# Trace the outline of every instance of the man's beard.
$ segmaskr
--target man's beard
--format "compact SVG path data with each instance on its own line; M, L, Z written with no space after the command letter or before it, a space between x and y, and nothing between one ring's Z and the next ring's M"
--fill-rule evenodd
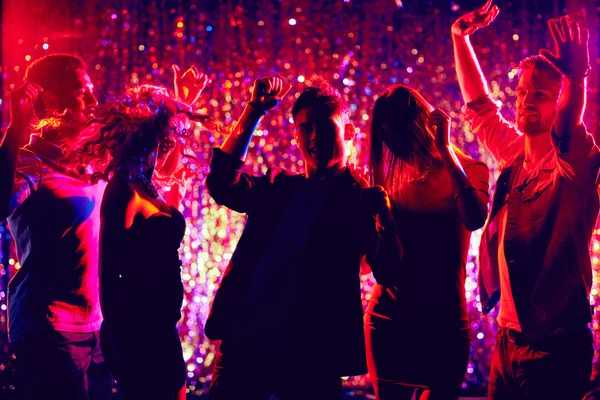
M61 146L66 153L81 148L83 144L93 139L97 139L99 130L98 124L94 124L91 119L75 118L66 118L60 120L60 124L55 128L61 141Z
M527 136L538 136L550 132L552 128L554 121L554 117L552 120L548 119L548 120L541 121L541 120L529 122L527 121L518 121L517 126L520 132Z

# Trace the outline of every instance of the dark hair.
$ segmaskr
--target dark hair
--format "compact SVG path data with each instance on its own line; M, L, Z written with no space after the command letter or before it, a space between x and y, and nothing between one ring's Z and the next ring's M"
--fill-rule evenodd
M66 148L65 152L73 151L74 155L66 162L79 172L90 167L93 173L93 180L110 178L110 174L119 166L124 166L129 161L139 160L157 149L159 156L168 154L180 141L184 165L178 171L184 168L188 173L188 177L197 171L196 159L183 151L194 146L193 129L186 128L190 121L200 122L207 128L215 130L214 117L196 114L180 109L180 105L165 88L151 85L140 85L127 88L125 94L108 100L106 104L93 108L94 117L88 122L88 126L78 137L78 148L74 150ZM168 184L176 174L160 177L160 171L156 171L159 178Z
M324 109L328 111L332 114L340 114L343 118L344 122L348 122L348 114L349 114L347 101L341 93L331 85L323 83L318 87L306 87L295 102L292 108L292 116L295 117L301 109L315 107Z
M536 69L545 71L549 73L550 78L554 81L558 83L562 83L562 75L544 56L540 55L533 55L522 60L519 64L519 75L522 75L523 72L528 69Z
M87 65L83 59L75 54L61 53L56 53L40 58L29 65L25 73L25 79L41 86L44 91L55 93L59 92L65 85L65 83L76 78L76 71L80 69L87 69ZM34 109L37 115L43 114L45 107L40 95L35 105Z

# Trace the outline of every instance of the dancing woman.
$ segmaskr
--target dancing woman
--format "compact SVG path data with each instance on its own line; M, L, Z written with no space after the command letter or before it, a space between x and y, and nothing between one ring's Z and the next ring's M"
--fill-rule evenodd
M185 105L174 100L164 88L147 85L129 88L124 95L95 110L95 120L88 133L90 138L78 155L81 166L90 165L96 171L95 176L109 180L103 200L101 212L100 265L100 293L104 321L101 334L103 352L125 398L170 399L184 399L186 373L180 340L176 326L179 319L183 296L178 250L186 228L184 217L175 206L168 204L159 194L159 189L154 183L157 168L163 181L168 177L182 176L183 160L188 167L194 160L186 155L173 154L189 147L191 139L190 120L197 119L206 122L208 117L195 115L185 110Z
M403 259L398 268L402 283L397 286L375 285L367 309L365 325L369 372L373 381L377 399L411 399L415 388L425 388L427 399L456 399L461 385L468 360L470 344L469 327L465 294L465 267L471 232L483 226L487 215L489 170L485 165L464 155L449 143L450 118L439 109L435 109L416 91L401 84L386 89L375 103L372 120L370 164L374 183L383 186L389 193L398 236L404 249Z

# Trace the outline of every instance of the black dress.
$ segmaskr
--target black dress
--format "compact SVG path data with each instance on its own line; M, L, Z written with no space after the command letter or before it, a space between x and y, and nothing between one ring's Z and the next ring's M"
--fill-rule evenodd
M185 384L186 374L181 344L176 325L180 318L183 295L183 286L181 280L181 262L177 253L185 231L185 219L177 209L171 206L171 216L161 212L147 218L137 214L132 225L120 238L110 237L111 246L119 252L115 265L106 266L103 273L111 275L101 277L105 318L102 329L102 348L106 360L123 393L126 398L140 398L165 399L170 398Z

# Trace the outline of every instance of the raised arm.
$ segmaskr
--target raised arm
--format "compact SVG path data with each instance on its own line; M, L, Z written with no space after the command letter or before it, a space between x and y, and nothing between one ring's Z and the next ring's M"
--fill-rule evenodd
M463 225L471 232L480 228L484 225L487 218L487 206L489 199L489 195L487 191L487 178L485 174L487 170L483 165L482 178L477 178L475 182L471 182L450 144L450 117L439 109L435 109L429 116L429 126L436 134L436 146L441 156L444 166L450 177L451 184L454 195L457 208Z
M207 75L201 72L194 66L190 67L183 74L178 65L172 64L173 78L173 89L177 106L180 110L184 109L192 113L205 87L213 81ZM157 161L156 172L164 176L170 176L181 167L182 157L184 153L183 146L179 141L175 141L175 147L171 149L169 153L164 155L160 155ZM168 205L178 208L186 194L186 183L184 177L180 177L179 181L173 181L169 191L165 191L161 190L161 194Z
M292 85L284 85L282 79L274 77L269 78L257 79L254 84L251 100L245 107L241 116L233 128L231 133L225 140L221 148L223 152L241 160L245 161L249 145L252 137L261 117L266 113L266 111L275 107L287 93Z
M23 144L33 112L33 105L42 89L40 86L32 82L26 82L10 93L10 123L4 134L0 134L0 220L4 219L8 216L10 203L14 185L17 163L17 158L18 150Z
M465 119L470 123L472 131L477 134L478 138L494 156L501 166L508 165L522 149L521 137L515 127L504 119L500 113L499 106L490 98L487 83L468 37L478 29L489 25L500 12L497 6L490 8L492 0L488 0L484 6L478 10L466 14L459 18L452 26L452 35L454 46L455 62L459 84L466 105L463 109L465 113Z
M586 28L580 29L579 24L568 16L549 20L548 24L555 46L554 54L546 49L541 49L540 54L547 58L563 76L562 90L558 102L557 114L554 125L555 134L561 139L570 132L574 132L583 125L582 119L586 101L586 77L591 73L591 67L589 61L589 51L588 46L589 32Z
M210 173L208 174L206 183L209 191L215 202L242 213L248 213L255 205L260 203L262 188L269 185L270 180L276 175L259 178L240 172L246 157L250 141L261 117L270 109L276 106L289 89L289 84L284 87L282 79L272 77L255 81L251 102L245 108L242 115L221 147L214 150Z
M174 91L176 99L192 108L199 98L204 89L211 81L206 74L202 73L194 66L191 67L182 74L180 68L174 64L172 65L173 73L173 79Z
M558 156L557 165L562 176L569 181L591 186L597 182L598 167L600 163L600 153L591 136L588 136L582 120L586 102L586 78L590 73L588 41L590 32L586 29L580 29L579 24L567 16L559 19L551 19L548 24L555 44L554 53L544 49L539 52L563 75L562 89L557 104L557 111L552 132L552 144Z
M487 26L495 19L499 12L499 8L495 6L490 9L492 0L488 0L484 6L477 10L466 14L456 20L452 27L452 35L456 68L458 80L462 94L465 103L469 103L478 98L489 93L487 83L479 64L478 60L470 41L469 36L478 29Z

